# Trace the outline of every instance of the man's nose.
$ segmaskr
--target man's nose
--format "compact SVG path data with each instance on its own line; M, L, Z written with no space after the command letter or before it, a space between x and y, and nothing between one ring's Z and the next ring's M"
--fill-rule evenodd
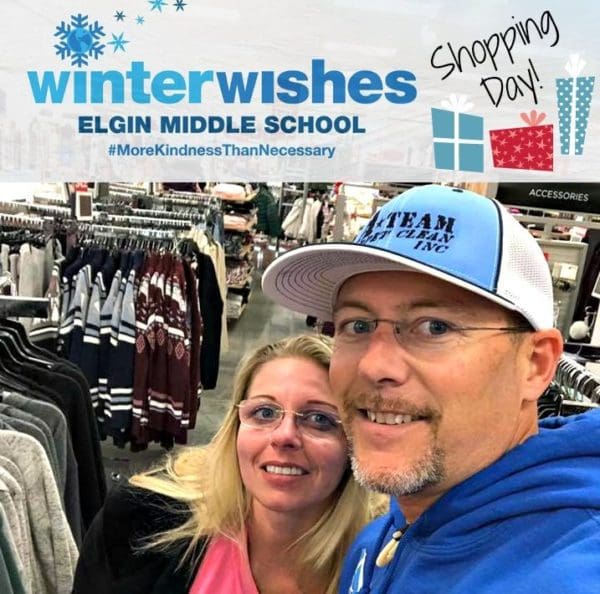
M357 366L359 374L373 384L404 384L410 375L410 367L407 360L409 356L405 349L396 338L394 325L387 323L379 323L378 326L369 338L360 354Z

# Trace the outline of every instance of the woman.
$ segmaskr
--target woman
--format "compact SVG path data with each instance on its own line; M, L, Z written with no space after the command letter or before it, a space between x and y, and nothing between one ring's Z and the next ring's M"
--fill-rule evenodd
M363 524L370 519L368 494L354 481L348 464L347 445L327 378L332 344L324 337L299 336L257 349L241 362L234 383L232 404L217 435L208 446L184 449L157 470L134 476L130 481L135 487L112 492L86 537L75 579L74 594L190 593L195 594L334 594L344 553Z

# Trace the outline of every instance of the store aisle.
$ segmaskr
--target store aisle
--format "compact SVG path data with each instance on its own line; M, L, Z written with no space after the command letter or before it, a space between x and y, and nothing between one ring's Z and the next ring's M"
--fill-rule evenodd
M306 327L304 316L289 311L273 303L263 295L260 285L260 278L256 277L253 282L253 288L248 306L239 320L229 322L229 351L221 355L221 360L218 381L216 389L204 392L195 430L189 432L189 444L193 445L207 443L215 433L228 406L235 368L246 351L260 345L299 333L311 333L312 329ZM123 481L130 475L155 463L166 452L159 446L153 443L146 451L135 453L119 449L107 442L101 442L102 452L109 485Z
M254 285L249 304L240 319L229 323L229 352L222 354L217 389L204 392L198 416L197 428L189 434L191 443L199 444L208 442L218 427L228 405L236 366L246 352L260 345L299 333L312 332L312 329L306 327L304 316L289 311L273 303L264 296L260 287L260 278L255 278Z

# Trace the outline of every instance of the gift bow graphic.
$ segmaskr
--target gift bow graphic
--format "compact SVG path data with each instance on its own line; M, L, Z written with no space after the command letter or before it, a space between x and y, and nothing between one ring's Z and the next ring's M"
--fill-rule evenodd
M443 108L450 111L461 112L465 112L470 111L473 107L473 103L467 102L467 95L462 95L450 94L449 99L445 99L440 102Z
M582 72L585 67L586 63L578 54L573 54L569 56L569 60L565 66L565 69L571 77L576 78Z
M536 126L540 124L545 119L546 115L545 113L539 113L535 110L531 110L529 114L522 112L520 115L521 119L529 126Z

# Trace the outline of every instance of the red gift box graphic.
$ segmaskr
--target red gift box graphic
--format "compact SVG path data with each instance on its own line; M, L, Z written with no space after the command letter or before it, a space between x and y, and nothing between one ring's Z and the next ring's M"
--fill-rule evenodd
M490 138L494 167L528 170L553 171L554 141L553 124L540 125L545 118L545 114L532 110L530 114L520 113L521 118L529 125L525 127L509 128L490 131Z

